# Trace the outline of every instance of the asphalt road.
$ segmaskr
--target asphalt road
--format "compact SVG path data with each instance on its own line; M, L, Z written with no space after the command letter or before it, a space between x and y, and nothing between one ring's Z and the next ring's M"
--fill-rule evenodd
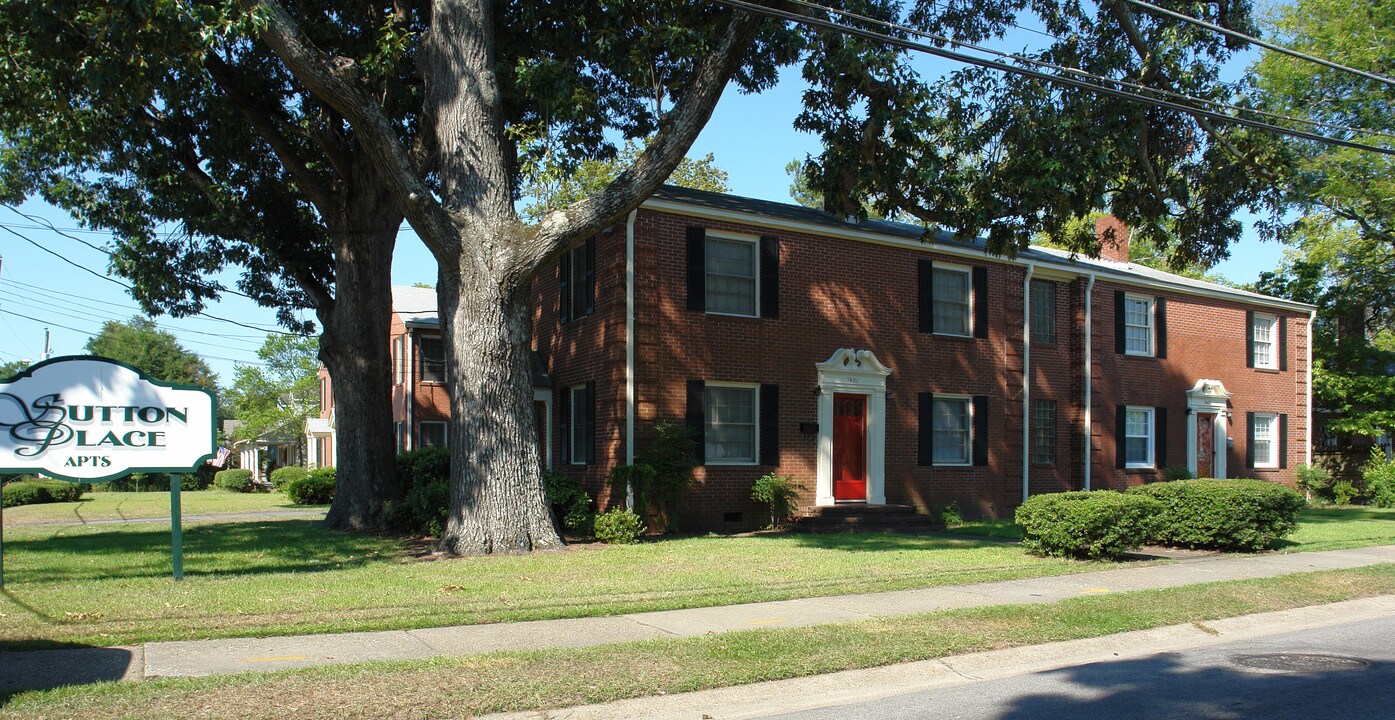
M765 717L782 720L1061 720L1192 719L1339 720L1395 717L1395 616L1318 629L1117 661L1086 664L1051 671L882 698L875 701Z

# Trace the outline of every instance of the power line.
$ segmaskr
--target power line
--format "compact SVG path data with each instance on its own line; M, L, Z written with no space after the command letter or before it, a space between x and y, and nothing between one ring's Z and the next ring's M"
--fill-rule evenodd
M9 283L20 288L25 288L43 295L52 295L81 300L91 302L91 297L54 290L40 286L17 281L10 277ZM265 340L265 335L248 335L225 333L210 333L188 329L182 328L169 328L181 332L189 332L219 337L225 339L239 339L246 338L248 342L255 341L261 342ZM140 314L145 314L144 310L138 306L118 303L105 303L111 306L128 309ZM186 321L221 322L210 318L193 317L179 318ZM53 300L45 297L44 301L48 302Z
M716 3L746 10L758 14L877 41L893 46L938 56L964 63L1093 92L1108 96L1216 120L1264 130L1321 143L1336 145L1395 156L1395 149L1389 149L1282 127L1157 98L1150 97L1073 78L1036 71L900 38L786 11L765 7L741 0L710 0Z
M1287 48L1193 17L1138 0L1123 0L1130 4L1188 23L1227 35L1275 52L1318 64L1333 69L1353 74L1394 87L1395 79L1343 65L1318 57Z
M119 313L100 311L80 305L75 302L54 297L48 297L42 292L34 290L32 286L12 282L9 288L0 287L0 297L10 297L19 301L45 303L51 306L49 309L57 312L61 309L88 313L118 321L124 322L127 318ZM234 335L222 333L213 333L185 328L177 328L151 320L157 328L170 332L187 333L201 335L229 341L240 342L258 346L265 341L264 335L259 341L253 336ZM81 316L74 319L87 319ZM245 348L229 348L241 350Z
M809 8L828 12L912 34L1003 58L1007 58L1099 81L1189 101L1238 112L1243 112L1313 127L1349 132L1355 135L1374 135L1395 139L1395 133L1348 126L1330 122L1295 117L1255 108L1251 108L1185 94L1162 88L1156 88L1126 80L1111 78L1068 66L1064 66L1028 56L998 50L963 41L956 40L947 36L845 10L823 6L806 0L790 0L790 2ZM1059 40L1055 36L1045 35L1054 40Z
M0 308L0 313L6 314L44 324L49 326L56 327L91 336L98 334L88 330L84 330L63 324L57 323L16 312ZM266 367L266 363L246 361L238 359L212 355L200 354L196 354L198 357L214 359L247 365Z
M20 302L15 302L11 304L16 304L20 307L34 312L45 311L59 316L77 320L89 320L89 318L63 311L53 307L45 308L40 308ZM186 338L181 338L182 342L255 354L256 350L243 347L237 347ZM155 324L156 329L170 333L169 329ZM8 296L4 291L0 291L0 296ZM120 320L113 321L120 322Z

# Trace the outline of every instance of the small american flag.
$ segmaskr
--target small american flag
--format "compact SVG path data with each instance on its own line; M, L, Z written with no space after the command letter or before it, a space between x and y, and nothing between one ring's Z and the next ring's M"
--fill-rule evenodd
M229 449L225 447L220 447L217 452L215 459L210 463L216 467L222 467L225 465L231 454Z

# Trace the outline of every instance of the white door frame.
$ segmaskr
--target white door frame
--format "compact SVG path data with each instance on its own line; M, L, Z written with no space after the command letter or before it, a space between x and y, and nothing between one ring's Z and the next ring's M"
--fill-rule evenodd
M871 351L843 348L834 352L827 361L816 363L819 388L817 415L819 431L816 488L816 506L830 506L835 504L833 488L833 398L835 393L864 395L868 397L865 433L865 468L868 504L881 505L886 504L885 491L886 378L893 372L881 363Z
M1202 413L1214 413L1212 444L1214 456L1212 465L1214 477L1224 479L1227 475L1226 459L1227 455L1227 424L1228 402L1232 395L1219 380L1201 379L1186 393L1188 400L1187 427L1187 468L1194 477L1198 469L1198 416Z

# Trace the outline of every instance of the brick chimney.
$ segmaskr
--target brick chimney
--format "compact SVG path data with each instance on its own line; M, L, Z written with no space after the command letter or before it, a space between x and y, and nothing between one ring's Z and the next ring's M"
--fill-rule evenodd
M1096 219L1095 228L1100 247L1100 255L1103 259L1121 262L1129 262L1129 240L1130 232L1128 228L1123 222L1113 215L1106 215Z

